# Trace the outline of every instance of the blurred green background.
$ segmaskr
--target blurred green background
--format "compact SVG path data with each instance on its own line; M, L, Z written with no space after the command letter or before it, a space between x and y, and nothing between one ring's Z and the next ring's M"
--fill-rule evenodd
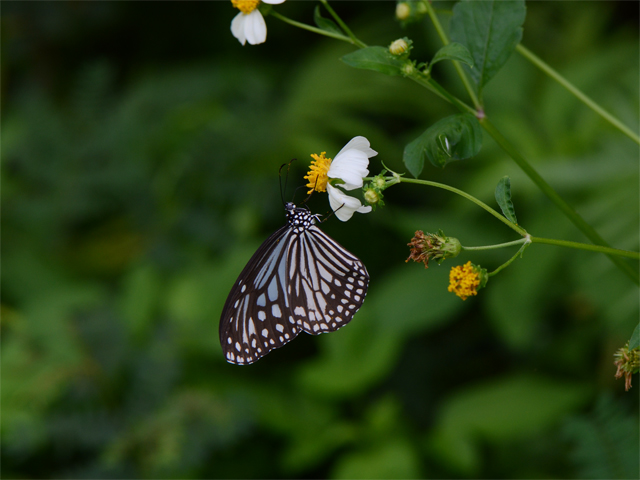
M2 2L2 477L14 478L638 478L638 378L630 393L614 378L613 353L628 340L638 319L638 290L605 256L537 244L466 303L446 291L449 267L471 260L491 270L505 261L513 251L468 254L429 269L405 262L414 230L442 230L471 246L515 240L512 232L473 205L446 192L404 184L386 191L386 207L343 223L331 218L322 229L362 259L372 276L367 301L350 325L336 333L315 337L304 335L249 367L226 364L218 342L218 318L233 281L258 245L285 221L278 180L278 166L296 157L284 200L302 201L302 180L311 152L332 156L353 136L366 135L377 152L369 170L379 173L382 162L401 172L403 146L440 118L455 112L449 105L402 78L351 69L337 59L353 48L269 18L266 44L242 47L228 30L236 10L227 2ZM516 54L485 90L487 113L535 167L614 247L639 250L638 147ZM638 128L639 43L637 2L529 2L522 42L637 132ZM518 220L534 235L586 241L486 135L481 155L441 171L427 166L422 177L459 187L495 206L492 192L501 176L510 175ZM394 2L334 2L336 9L365 43L383 45L406 34L415 41L415 58L427 61L440 46L428 21L403 29L393 20ZM275 8L284 15L311 24L315 2L288 2ZM433 70L439 81L463 95L452 69L443 62ZM328 212L327 198L318 194L309 202L313 212Z

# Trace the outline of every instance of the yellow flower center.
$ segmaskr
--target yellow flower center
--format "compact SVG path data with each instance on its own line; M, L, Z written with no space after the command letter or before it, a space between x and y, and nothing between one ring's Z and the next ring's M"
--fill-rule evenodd
M325 192L328 180L328 173L332 159L325 157L326 152L322 152L320 155L314 154L310 155L314 159L311 163L309 172L304 178L310 182L306 185L309 189L307 193L309 194L314 191Z
M244 14L248 14L257 8L260 3L260 0L231 0L232 6L240 10Z
M448 292L453 292L464 301L470 296L477 296L477 288L480 284L480 280L478 274L474 270L470 261L465 264L466 265L453 267L450 273L450 284L448 288Z

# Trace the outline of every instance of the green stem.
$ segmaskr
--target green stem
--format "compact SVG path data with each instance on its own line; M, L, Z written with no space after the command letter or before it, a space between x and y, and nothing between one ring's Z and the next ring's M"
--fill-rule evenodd
M529 241L525 241L521 247L509 260L492 272L488 273L489 278L490 277L495 275L508 266L519 256L521 256L525 249L529 246L531 242Z
M618 249L602 246L569 241L560 240L536 237L531 236L531 243L537 243L561 246L577 249L599 252L605 254L631 258L636 260L640 260L640 253L636 252Z
M472 113L475 117L478 113L471 107L452 95L443 87L437 83L434 79L429 77L417 70L415 70L413 74L406 76L409 78L432 92L455 106L462 111Z
M530 242L529 236L521 239L509 242L491 245L470 247L461 246L462 250L469 251L478 251L496 249L500 248L504 248L516 245L520 245L524 243Z
M453 65L476 109L480 109L481 106L473 88L468 78L461 65L458 61L453 61ZM430 1L425 1L427 12L442 42L446 47L450 42L445 32L440 23L436 13L432 6Z
M367 45L360 41L355 35L330 6L327 0L319 0L324 6L327 10L333 17L347 35L352 39L352 43L360 47L361 48L365 48Z
M483 127L493 138L498 144L516 163L524 172L556 206L586 237L595 244L603 247L610 248L606 241L600 236L596 230L592 227L571 207L565 202L516 149L495 127L486 117L480 119L480 122ZM608 254L609 258L626 274L637 284L640 284L640 279L637 272L632 267L616 256Z
M495 210L471 195L463 191L445 184L419 179L413 179L401 177L397 174L395 174L392 181L387 184L392 185L396 183L410 183L430 186L443 189L455 193L476 204L508 226L522 236L526 236L527 232L521 227L512 223L502 215Z
M284 22L296 27L315 33L346 42L361 47L352 38L332 32L318 28L293 20L278 13L274 10L271 10L269 14L283 21Z
M615 117L601 107L551 67L525 47L520 44L515 48L518 52L556 81L595 112L638 144L640 144L640 137Z

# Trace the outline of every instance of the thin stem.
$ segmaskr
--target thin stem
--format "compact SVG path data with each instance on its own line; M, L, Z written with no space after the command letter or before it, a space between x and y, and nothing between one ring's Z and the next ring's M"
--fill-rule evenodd
M571 248L585 250L598 252L610 255L614 255L631 258L636 260L640 260L640 253L636 252L618 249L602 246L590 244L586 244L577 242L552 239L536 237L531 237L531 243L537 243L561 246Z
M525 241L521 247L509 260L492 272L488 273L489 278L490 277L495 275L508 266L519 256L521 256L524 251L531 243L528 239L524 239Z
M515 48L518 52L556 81L595 112L638 144L640 144L640 137L615 117L601 107L595 102L542 60L521 44Z
M450 191L459 195L476 204L508 226L522 236L526 236L527 232L521 227L512 223L502 215L495 210L471 195L461 190L455 188L448 185L430 181L418 179L413 179L401 177L398 175L393 175L396 181L388 183L390 185L396 183L412 183L430 186Z
M516 245L520 245L531 241L526 237L521 239L509 242L491 245L470 247L461 246L462 250L469 251L476 251L496 249L500 248L504 248Z
M602 238L594 228L590 225L570 206L565 202L503 135L492 124L486 116L479 120L484 129L489 133L498 144L516 163L523 171L573 224L591 241L597 245L610 248L606 241ZM640 280L638 273L632 267L616 256L608 254L609 258L626 274L637 284L640 284Z
M327 0L320 0L321 2L327 10L333 17L347 35L352 39L352 43L357 46L364 49L367 45L360 41L355 35L330 6Z
M468 78L459 61L453 61L453 65L476 109L480 109L481 106ZM424 3L427 9L427 12L444 46L449 44L450 42L445 32L440 23L436 13L432 6L430 1L425 1Z
M324 30L293 20L278 13L274 10L271 10L269 14L289 24L302 29L315 33L326 36L352 44L356 45L352 38L332 32Z
M462 111L472 113L475 117L478 113L471 107L452 95L436 81L432 78L426 76L422 73L416 70L413 74L407 76L408 78L423 86L432 92L455 106Z

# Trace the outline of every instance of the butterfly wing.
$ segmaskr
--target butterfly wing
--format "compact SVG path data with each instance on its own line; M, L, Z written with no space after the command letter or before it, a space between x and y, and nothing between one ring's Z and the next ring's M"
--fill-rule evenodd
M367 270L360 260L323 232L316 226L311 226L298 236L298 242L292 242L289 252L288 267L288 291L292 315L296 325L307 333L315 335L336 330L347 324L362 305L367 292L369 277Z
M251 258L237 279L229 295L222 311L219 327L220 340L225 357L230 363L243 364L253 363L274 349L282 346L297 336L301 328L293 324L290 313L290 302L287 287L287 264L290 245L296 238L289 225L285 225L266 240Z

